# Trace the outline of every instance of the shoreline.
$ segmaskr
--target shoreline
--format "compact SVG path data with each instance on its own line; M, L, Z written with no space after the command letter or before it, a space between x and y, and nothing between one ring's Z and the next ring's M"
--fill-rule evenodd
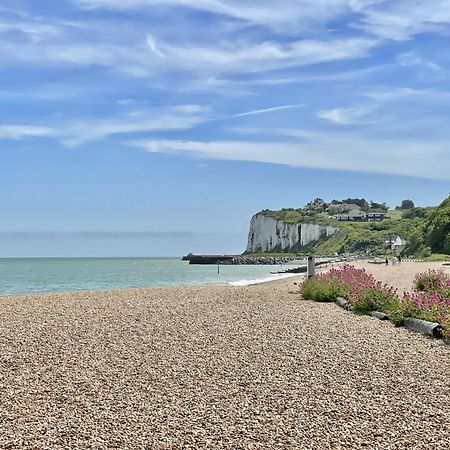
M280 273L278 274L271 274L263 278L247 279L225 282L181 284L175 284L117 288L109 289L86 289L62 291L49 291L17 293L12 294L0 295L0 300L18 297L51 296L81 294L105 294L125 292L127 291L136 292L142 291L168 289L220 287L218 286L240 287L264 285L269 285L275 283L286 282L290 279L295 278L304 279L305 273ZM371 264L364 260L359 261L341 262L335 262L316 268L316 273L326 271L333 267L339 266L345 264L350 264L359 268L363 268L368 272L373 274L375 278L385 282L391 285L395 288L408 291L412 289L413 276L408 276L405 269L413 267L417 273L429 269L440 269L450 272L450 266L445 265L445 262L421 262L403 261L400 265L388 266ZM407 283L401 281L407 279Z
M146 291L159 290L177 290L185 288L189 289L194 288L223 287L229 287L234 288L254 286L265 285L282 282L295 277L304 277L304 274L280 274L279 278L273 278L249 280L239 280L234 282L220 283L177 284L157 286L139 287L129 287L109 289L95 289L93 290L85 289L66 291L50 291L34 292L0 295L0 302L4 299L9 299L19 297L29 297L56 296L61 295L65 296L69 295L96 294L103 294Z
M122 289L197 285L226 284L230 282L239 282L243 284L257 280L268 280L277 278L271 272L281 271L287 266L273 265L214 266L196 266L190 265L178 259L105 259L101 258L81 261L77 259L53 260L16 260L0 261L0 269L2 276L0 282L0 296L6 296L44 294L52 292L77 292Z

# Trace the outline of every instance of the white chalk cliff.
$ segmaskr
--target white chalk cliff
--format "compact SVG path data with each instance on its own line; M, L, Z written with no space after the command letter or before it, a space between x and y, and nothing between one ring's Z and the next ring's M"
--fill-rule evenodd
M289 224L277 219L258 213L252 217L248 237L248 242L246 250L247 253L278 251L287 251L293 248L297 249L322 238L330 236L338 232L340 228L329 226L309 223Z

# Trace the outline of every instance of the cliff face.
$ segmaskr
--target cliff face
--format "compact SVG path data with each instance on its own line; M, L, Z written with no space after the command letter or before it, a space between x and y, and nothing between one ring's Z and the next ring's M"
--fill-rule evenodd
M304 223L294 224L289 224L277 219L258 213L252 217L249 232L246 253L299 250L310 243L332 235L339 231L339 228L324 225Z

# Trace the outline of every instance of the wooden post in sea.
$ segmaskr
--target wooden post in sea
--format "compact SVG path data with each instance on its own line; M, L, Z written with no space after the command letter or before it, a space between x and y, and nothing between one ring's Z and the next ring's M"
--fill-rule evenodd
M315 276L315 258L313 255L309 255L307 261L307 278L311 278Z

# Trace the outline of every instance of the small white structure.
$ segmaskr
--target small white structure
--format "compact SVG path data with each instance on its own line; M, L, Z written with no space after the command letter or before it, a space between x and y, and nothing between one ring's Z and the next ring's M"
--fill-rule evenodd
M390 241L391 245L391 249L393 254L396 255L400 254L401 251L405 248L406 242L406 241L399 236L396 237L396 238Z

